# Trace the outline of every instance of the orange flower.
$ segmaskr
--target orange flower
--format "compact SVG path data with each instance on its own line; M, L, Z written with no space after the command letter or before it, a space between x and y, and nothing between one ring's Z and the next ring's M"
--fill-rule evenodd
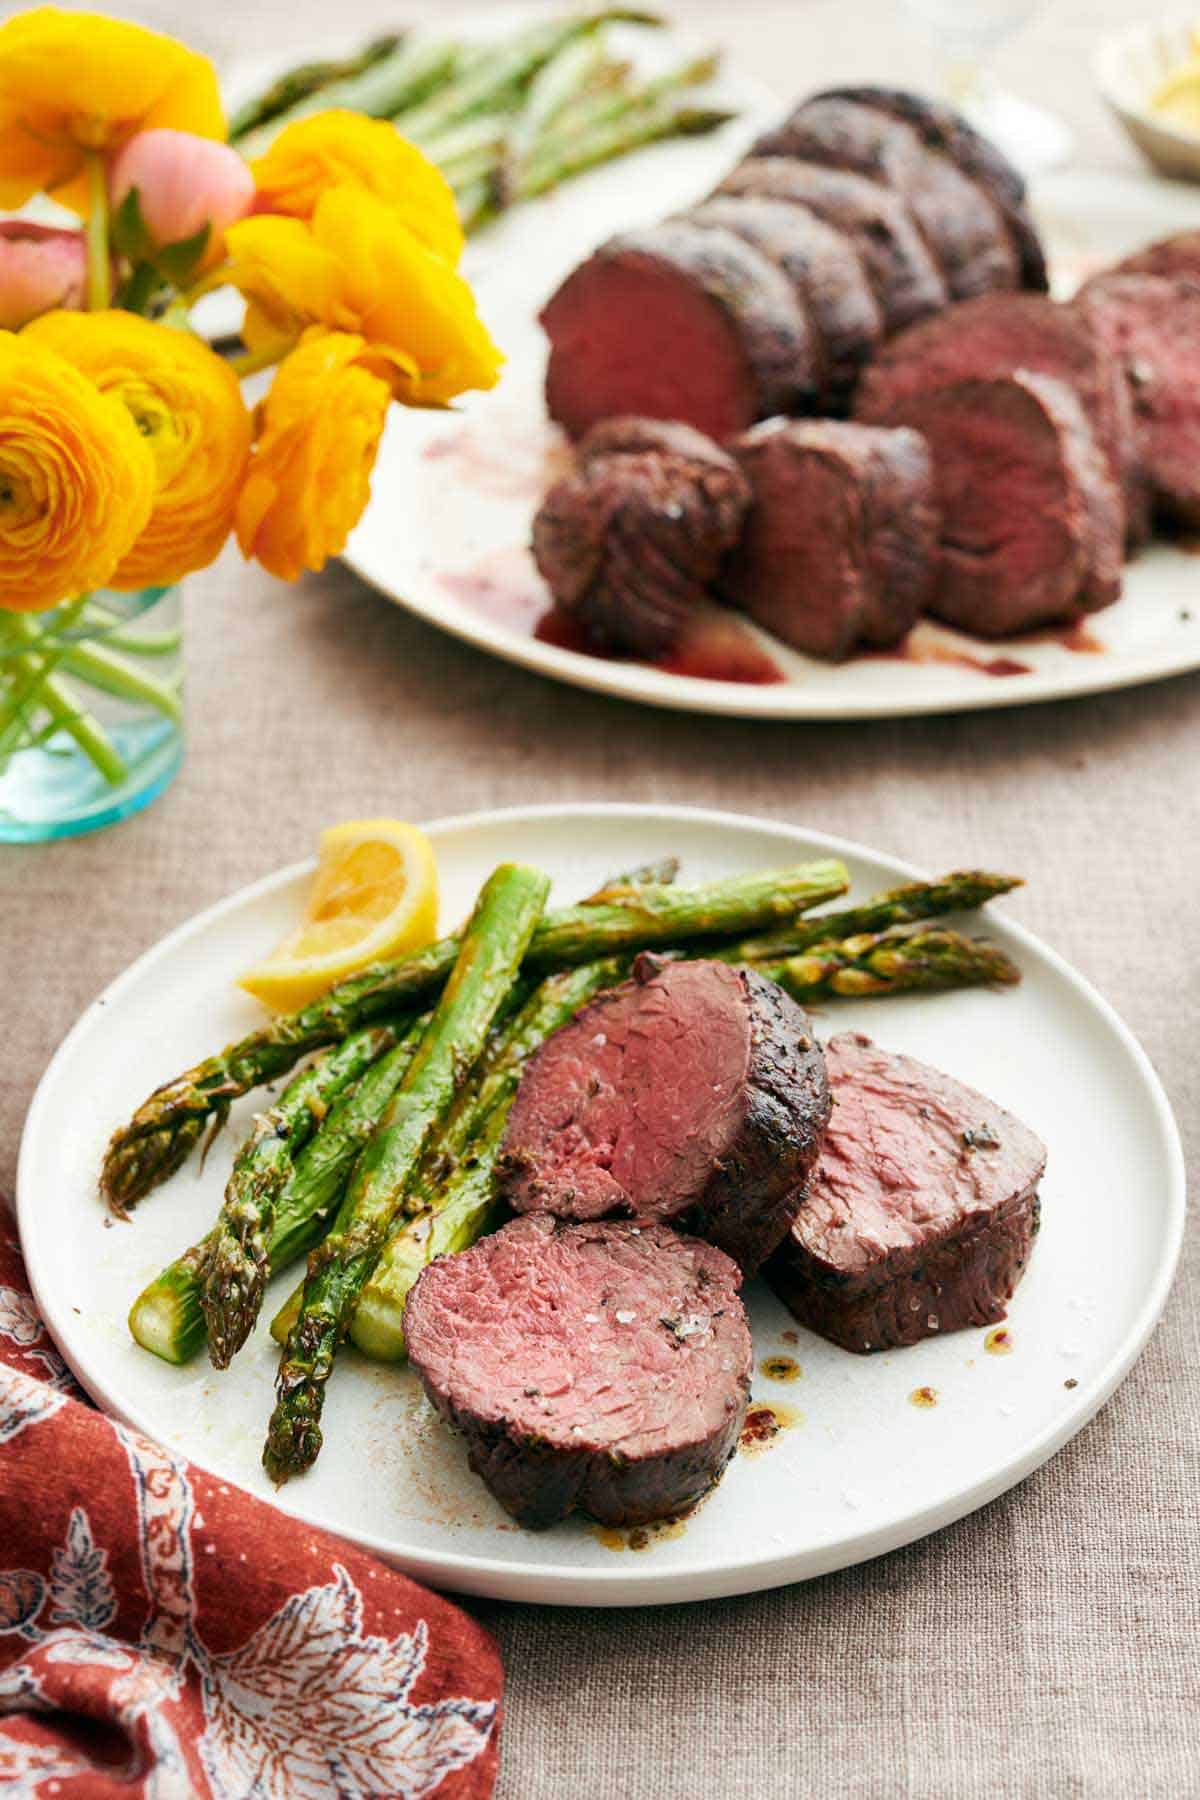
M389 382L363 363L369 349L360 335L314 331L281 363L262 409L262 433L237 505L236 528L241 551L284 580L295 580L305 568L316 570L341 550L369 499L370 479L391 395Z
M264 155L250 165L258 190L257 211L310 220L324 191L344 184L373 193L430 250L456 266L464 243L453 191L441 171L390 123L345 110L329 110L285 127Z
M102 393L75 368L27 335L0 332L0 608L38 612L108 582L149 518L154 488L153 458L124 407Z
M16 207L41 190L85 212L87 184L79 179L88 152L112 152L142 130L162 125L221 140L227 134L215 73L207 60L167 36L99 15L45 7L18 14L0 26L0 206Z
M395 395L413 404L440 405L466 390L492 388L498 379L501 355L478 317L470 288L450 265L423 245L383 202L361 189L341 185L321 195L309 224L285 216L255 216L233 225L225 235L231 281L249 301L243 336L252 351L265 357L284 354L308 327L316 325L366 338L377 361L389 365Z
M58 353L122 406L152 458L155 480L153 509L143 531L107 581L121 590L168 584L214 560L232 528L235 503L250 451L252 427L237 381L227 364L196 337L121 311L82 313L59 311L35 320L24 333Z

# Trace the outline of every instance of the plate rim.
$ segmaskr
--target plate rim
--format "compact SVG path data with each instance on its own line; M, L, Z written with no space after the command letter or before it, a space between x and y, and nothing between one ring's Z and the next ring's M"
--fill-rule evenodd
M1101 666L1099 658L1080 658L1079 680L1064 687L1059 670L1044 669L987 686L981 673L978 689L945 695L931 693L843 701L833 694L806 698L805 686L789 681L762 684L715 680L669 673L641 663L590 655L530 637L480 616L479 620L453 610L445 614L435 602L395 592L354 550L353 539L340 558L359 580L403 611L460 642L550 680L624 701L707 716L816 723L948 715L1080 699L1097 694L1147 686L1200 670L1200 632L1195 648L1182 658L1150 652L1111 661ZM996 640L1009 643L1019 649L1019 640Z
M944 1528L1015 1486L1082 1430L1134 1366L1161 1315L1177 1271L1186 1220L1186 1168L1179 1128L1168 1095L1147 1053L1104 995L1029 928L1004 917L1003 928L1098 1014L1134 1066L1160 1135L1166 1172L1162 1252L1133 1324L1112 1355L1063 1416L1047 1424L1017 1458L1000 1458L950 1494L917 1511L890 1514L867 1532L808 1545L804 1549L723 1562L716 1571L680 1570L646 1564L634 1576L619 1567L552 1573L534 1561L501 1561L475 1553L425 1549L408 1552L368 1531L344 1534L358 1546L434 1585L479 1595L557 1605L653 1605L755 1592L847 1568ZM150 963L230 912L315 867L311 856L260 877L193 914L140 953L88 1005L62 1040L43 1072L26 1115L18 1160L15 1201L18 1236L34 1300L51 1337L81 1386L105 1414L159 1442L157 1428L87 1374L70 1348L71 1326L47 1300L35 1230L26 1228L37 1216L30 1167L41 1115L59 1065L111 1001L121 995ZM445 834L531 820L639 817L759 832L786 841L801 837L820 852L882 861L906 879L927 879L913 864L851 839L747 813L681 805L592 801L543 803L449 814L423 824L423 830ZM337 1535L337 1528L282 1500L253 1496L314 1527ZM207 1464L189 1455L188 1460L207 1473Z

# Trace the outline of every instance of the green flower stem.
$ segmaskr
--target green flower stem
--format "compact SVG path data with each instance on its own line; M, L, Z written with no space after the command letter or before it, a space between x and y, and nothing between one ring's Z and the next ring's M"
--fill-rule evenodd
M0 754L23 746L22 735L30 727L30 712L40 701L48 680L61 661L65 651L62 629L70 630L86 604L85 596L64 607L52 630L47 630L22 613L0 613L0 670L5 664L24 679L0 709ZM36 658L27 654L31 644L40 651Z
M111 270L109 248L109 216L106 167L103 157L97 152L90 152L86 159L89 199L89 208L86 227L87 275L87 309L93 312L109 307L111 296Z
M130 655L149 657L165 657L177 654L183 645L182 629L140 632L127 628L136 621L127 621L122 615L95 601L89 601L81 618L81 634L89 637L102 636L104 648Z
M28 652L12 657L10 666L27 682L23 709L35 704L44 710L59 728L67 732L110 785L117 786L126 778L127 769L117 749L96 719L73 699L71 692L53 671L68 652L69 646L56 642L26 614L12 614L8 622L10 634L30 647ZM73 622L84 604L81 598L58 621L59 630Z
M62 666L66 672L93 687L112 696L155 709L175 723L181 723L183 715L181 695L178 688L128 666L121 658L105 648L72 643L62 652Z
M55 676L49 676L40 695L40 704L61 729L66 730L110 786L119 786L126 778L128 771L117 749L96 719L73 699L69 689Z

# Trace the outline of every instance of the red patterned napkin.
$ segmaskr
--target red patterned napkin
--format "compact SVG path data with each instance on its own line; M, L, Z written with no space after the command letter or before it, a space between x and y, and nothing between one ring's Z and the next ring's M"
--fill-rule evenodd
M342 1542L301 1524L109 1420L90 1406L61 1362L33 1306L15 1239L0 1212L0 1790L32 1800L106 1800L136 1795L148 1800L369 1800L483 1800L495 1786L501 1672L498 1654L487 1634L453 1605Z

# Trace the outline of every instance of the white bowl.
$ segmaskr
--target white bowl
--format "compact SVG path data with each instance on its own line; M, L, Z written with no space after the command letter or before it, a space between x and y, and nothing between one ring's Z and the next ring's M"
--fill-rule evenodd
M1151 99L1165 78L1184 63L1198 58L1191 41L1191 31L1200 25L1200 16L1193 12L1130 27L1102 39L1094 56L1093 70L1098 89L1135 144L1160 172L1175 179L1200 180L1200 131L1193 132L1169 122L1151 110Z

